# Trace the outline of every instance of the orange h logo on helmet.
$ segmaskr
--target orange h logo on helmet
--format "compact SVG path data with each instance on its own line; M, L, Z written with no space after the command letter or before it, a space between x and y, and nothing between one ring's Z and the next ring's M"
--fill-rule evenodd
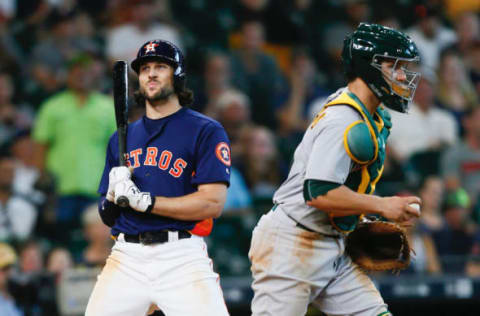
M145 47L146 50L145 53L153 52L155 51L155 47L159 46L159 44L157 43L149 42Z

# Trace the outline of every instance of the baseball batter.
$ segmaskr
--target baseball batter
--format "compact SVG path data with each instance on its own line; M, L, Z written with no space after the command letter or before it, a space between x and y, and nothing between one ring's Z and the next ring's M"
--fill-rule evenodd
M254 230L249 256L252 266L254 297L252 303L252 315L292 316L305 315L310 302L328 315L362 315L367 316L391 315L386 305L369 277L344 254L344 236L355 228L361 214L377 214L396 222L405 224L419 216L419 212L408 204L421 202L418 197L380 197L371 195L382 173L385 154L385 145L391 126L389 114L380 104L401 112L406 112L418 82L419 74L409 67L420 59L414 43L401 32L381 26L361 23L352 35L346 37L342 55L348 81L348 85L329 97L323 108L308 128L294 155L294 161L287 179L276 192L273 199L275 204L271 211L262 217Z
M229 141L223 128L218 122L185 107L192 101L192 92L185 88L184 56L177 47L167 41L153 40L143 45L131 65L139 78L137 101L146 106L146 116L128 125L127 148L129 167L118 167L118 144L116 133L111 137L108 147L105 168L98 191L102 196L99 209L104 222L112 227L112 235L116 241L111 253L90 297L86 312L87 316L109 315L122 316L144 316L152 303L156 304L166 316L203 315L228 315L219 283L219 276L212 270L212 262L207 253L207 248L202 236L208 235L212 229L213 219L219 216L224 205L230 173L230 152ZM117 205L119 196L127 196L130 207L122 208Z

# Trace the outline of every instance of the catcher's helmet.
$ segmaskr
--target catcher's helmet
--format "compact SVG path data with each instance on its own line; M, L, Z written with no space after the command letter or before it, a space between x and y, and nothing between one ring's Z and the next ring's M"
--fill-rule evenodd
M151 40L142 45L137 54L137 58L131 62L131 67L138 75L141 64L149 60L159 60L170 64L174 70L174 85L176 90L184 85L185 79L184 58L180 49L171 42L163 40Z
M401 32L390 28L375 24L360 23L357 29L350 35L345 38L342 54L342 57L346 74L351 77L359 77L364 80L371 90L385 106L400 112L407 112L409 103L413 98L420 76L419 72L407 69L407 65L417 63L420 61L418 49L415 44L408 36ZM394 64L390 74L386 72L382 68L381 62L389 60ZM403 82L397 81L393 74L400 69L405 73L406 80Z

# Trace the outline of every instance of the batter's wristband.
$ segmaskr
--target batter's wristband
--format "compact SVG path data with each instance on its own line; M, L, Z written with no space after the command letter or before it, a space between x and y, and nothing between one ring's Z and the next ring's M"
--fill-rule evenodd
M102 209L108 212L109 211L115 211L120 207L114 203L106 199L104 199L102 203L103 208Z
M145 211L145 213L149 214L150 213L151 213L154 207L155 203L155 196L151 195L151 203Z
M105 197L101 198L103 199L100 205L99 212L100 216L102 220L107 226L112 227L115 223L116 219L120 216L121 210L122 212L121 207L120 207L112 202L108 201Z

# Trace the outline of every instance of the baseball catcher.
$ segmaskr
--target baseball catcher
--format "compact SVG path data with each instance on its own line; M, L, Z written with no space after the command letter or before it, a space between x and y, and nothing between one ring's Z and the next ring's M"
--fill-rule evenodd
M386 152L385 147L392 125L387 107L395 111L406 112L419 80L415 65L419 60L419 54L414 42L402 32L380 25L361 23L356 30L345 38L342 57L348 84L329 97L306 131L294 154L294 159L288 178L274 194L272 211L262 217L254 230L249 255L252 265L254 297L252 303L252 315L298 316L306 314L310 302L327 315L385 316L391 315L377 288L366 274L366 270L397 270L407 267L410 257L410 247L401 225L408 225L421 213L410 204L422 202L415 196L395 196L381 197L372 195L382 174ZM366 214L385 220L365 220Z

